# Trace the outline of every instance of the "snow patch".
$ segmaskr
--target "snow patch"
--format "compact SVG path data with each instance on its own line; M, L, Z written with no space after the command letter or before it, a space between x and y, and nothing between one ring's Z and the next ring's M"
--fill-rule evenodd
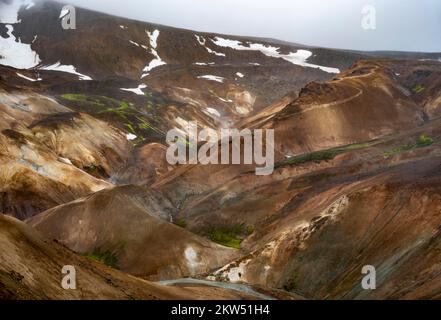
M153 59L149 64L149 65L144 68L143 71L147 73L143 74L141 78L143 78L149 75L151 71L152 70L157 67L162 66L160 65L165 65L166 63L160 59L158 55L158 58Z
M157 41L160 34L160 31L158 30L156 30L151 33L147 31L146 32L149 37L150 41L150 44L153 49L157 49Z
M199 44L205 48L210 54L213 54L217 56L222 56L224 57L227 56L223 53L221 53L217 52L206 46L206 39L204 37L197 35L195 35L195 37Z
M131 40L129 40L130 43L138 47L140 47L140 43L139 45L138 43Z
M200 45L205 46L206 41L202 36L196 35L195 36L196 39Z
M281 58L293 64L305 67L313 68L317 68L325 72L330 73L340 73L340 70L336 68L328 67L312 64L305 62L314 54L310 51L298 49L295 53L291 52L288 54L283 54L279 52L280 48L256 43L246 43L250 46L244 46L241 41L236 40L232 40L216 37L215 40L210 40L215 44L220 47L225 47L230 48L241 51L259 51L263 54L269 57L277 58Z
M17 40L13 34L14 29L12 25L6 25L8 38L0 37L0 64L13 67L17 69L27 69L32 68L39 64L41 61L37 53L33 51L30 44L21 43L21 40Z
M147 85L143 84L142 84L140 85L136 88L121 88L121 90L130 92L134 93L138 95L144 95L144 92L141 90L147 88Z
M71 65L63 65L59 62L56 63L48 66L44 66L38 69L52 71L56 71L68 73L78 75L80 80L84 80L88 81L93 80L92 78L86 75L77 72L75 67Z
M17 76L21 77L22 78L32 82L41 81L42 79L40 78L34 79L26 76L18 72L16 72Z
M124 30L128 29L127 28L126 26L122 25L119 26L119 27Z
M212 81L214 81L222 83L224 82L225 78L217 76L211 75L204 75L202 76L198 76L199 79L204 79Z
M241 78L244 78L244 74L243 74L239 72L237 72L236 75Z
M129 133L127 135L126 133L126 138L128 141L132 141L136 139L137 137L136 135Z
M143 78L147 76L148 76L153 69L166 64L160 57L157 51L157 41L160 34L160 30L156 30L152 32L146 31L150 41L151 50L151 54L155 57L143 70L144 74L140 77ZM146 49L147 48L143 46L143 48L145 48Z
M195 65L202 66L215 65L215 62L205 63L201 62L197 62L193 64Z

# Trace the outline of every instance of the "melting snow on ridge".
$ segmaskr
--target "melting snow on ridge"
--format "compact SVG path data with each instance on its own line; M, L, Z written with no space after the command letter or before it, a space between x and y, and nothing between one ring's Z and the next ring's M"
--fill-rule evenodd
M94 80L90 77L85 75L78 72L77 72L75 67L71 65L63 65L59 62L56 63L48 66L44 66L39 69L43 70L54 71L58 71L78 75L80 80Z
M150 44L152 48L156 50L157 48L157 41L160 34L160 31L158 30L156 30L151 33L147 31L146 32L148 35L150 40Z
M211 54L215 54L217 56L221 56L225 57L226 55L223 53L219 53L213 50L206 46L206 41L204 37L197 35L195 35L196 39L201 46L204 46L207 51Z
M253 43L249 43L249 47L242 44L242 42L235 40L224 39L216 36L215 40L210 40L218 46L231 48L236 50L247 51L259 51L263 54L267 56L277 58L281 58L296 65L313 68L317 68L323 71L330 73L340 73L340 70L338 68L326 67L318 65L307 63L306 60L312 56L312 52L305 50L298 50L294 53L292 52L288 54L283 54L279 52L280 48L278 47L266 46L262 44Z
M33 51L30 44L25 44L15 38L13 34L14 29L12 25L6 25L8 38L0 37L0 51L1 55L0 60L0 64L10 66L19 69L28 69L34 67L40 63L40 59L37 53Z
M142 84L140 85L136 88L121 88L121 90L130 92L134 93L138 95L144 95L144 92L141 90L147 88L147 85L143 84Z
M145 73L140 77L143 78L149 75L150 71L157 67L161 66L166 64L160 57L157 52L157 40L160 34L160 30L156 30L152 32L153 33L146 31L146 32L149 37L150 41L150 46L152 47L151 52L151 54L155 57L143 70Z
M21 77L22 78L32 82L41 81L42 79L40 78L34 79L26 76L18 72L16 72L17 76Z
M223 82L225 78L217 76L209 75L205 75L201 76L198 76L199 79L204 79L212 81L216 81L217 82L223 83Z

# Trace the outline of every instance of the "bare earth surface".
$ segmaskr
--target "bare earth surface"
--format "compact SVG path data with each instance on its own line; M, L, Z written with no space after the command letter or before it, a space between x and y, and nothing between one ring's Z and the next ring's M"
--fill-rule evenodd
M0 20L0 40L31 51L30 66L20 68L7 51L0 52L0 254L0 299L435 299L441 299L441 117L441 54L357 52L309 47L270 40L204 33L128 20L78 8L78 30L66 33L60 26L61 3L41 1L29 8L22 6L15 22ZM166 132L172 128L184 132L189 121L198 121L198 128L217 132L222 128L267 128L275 131L275 171L269 176L256 176L254 165L169 165L166 160ZM72 264L77 268L78 291L61 289L61 267ZM377 272L377 291L361 289L362 266L374 265Z

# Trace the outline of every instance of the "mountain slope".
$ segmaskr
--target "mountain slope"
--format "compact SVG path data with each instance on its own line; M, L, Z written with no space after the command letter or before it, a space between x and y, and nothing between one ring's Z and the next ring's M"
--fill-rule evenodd
M353 112L347 118L357 118L357 112L363 114L365 122L352 124L354 128L348 141L336 139L326 147L310 145L311 149L297 151L301 155L288 157L279 152L275 172L267 177L255 176L253 166L185 165L177 168L160 178L151 189L170 200L170 214L174 220L184 222L181 226L201 236L212 237L214 232L243 229L233 236L240 244L239 257L214 271L201 272L199 276L223 281L240 282L287 290L308 298L320 299L325 298L436 298L439 287L436 260L437 229L440 224L437 213L439 177L438 173L440 130L439 119L430 119L418 101L420 93L412 92L410 79L423 68L430 68L434 74L439 66L435 63L411 63L399 79L395 68L401 68L401 62L378 61L360 63L329 83L307 86L300 97L284 107L272 109L275 113L264 126L275 125L281 147L302 146L292 143L292 134L280 135L277 130L283 121L289 121L290 125L283 124L292 131L306 120L297 110L309 110L311 101L316 101L319 110L334 108L336 112ZM52 221L58 217L79 215L84 209L66 210L66 205L34 218L30 222L50 237L64 241L63 233L74 237L67 243L71 248L81 237L68 232L67 228L58 228ZM374 292L365 292L360 288L361 266L371 264L377 267L379 289ZM344 95L354 88L363 89L356 104L351 104ZM420 273L416 273L407 265L413 263L412 256L419 256ZM383 122L384 113L393 112L398 116ZM325 116L320 122L306 122L312 128L327 121ZM113 199L119 199L120 189L115 189ZM330 126L329 134L339 133ZM314 137L315 132L311 129L308 137ZM320 270L318 274L311 274L312 269ZM410 279L402 283L397 279ZM368 130L376 134L372 138ZM372 113L361 113L365 109Z
M117 266L123 270L132 274L161 280L166 279L180 278L207 272L226 263L236 256L234 250L223 248L168 222L176 210L167 199L157 192L138 187L127 186L103 191L73 202L53 208L29 220L29 224L51 239L56 239L73 250L84 254L103 253L110 252L117 262ZM73 225L76 231L72 232Z
M84 298L102 297L127 298L125 288L132 285L137 299L158 289L157 298L200 297L207 291L208 297L243 297L215 289L174 289L159 287L89 262L61 247L44 242L32 228L82 255L101 260L125 272L151 280L172 280L187 276L263 287L284 297L304 297L314 299L439 299L440 285L439 277L440 182L439 170L441 131L440 113L441 65L437 54L352 51L311 47L272 40L196 32L125 19L77 8L77 30L62 30L59 16L63 5L53 1L0 0L0 211L27 221L28 226L3 216L5 257L0 262L0 290L8 297L45 297L31 279L11 273L17 267L25 277L28 264L40 259L39 274L54 280L59 264L40 258L46 253L51 257L66 255L87 266L96 289L88 288ZM165 159L167 130L175 128L184 134L189 121L197 121L199 128L266 128L275 130L275 171L269 176L255 176L255 165L169 165ZM378 290L361 290L362 266L376 266ZM121 282L116 289L100 282L101 272L108 272ZM50 298L72 298L52 286ZM38 241L38 254L24 245L29 240L33 249ZM18 288L24 295L10 293ZM10 250L21 245L19 252Z
M218 288L200 287L183 288L165 287L133 277L78 256L59 244L46 240L24 223L9 217L0 215L0 299L32 299L45 300L49 299L72 300L84 300L99 299L122 300L145 299L149 300L168 299L248 299L253 297L248 295ZM63 265L72 265L76 267L77 285L77 290L65 290L61 287L62 271Z

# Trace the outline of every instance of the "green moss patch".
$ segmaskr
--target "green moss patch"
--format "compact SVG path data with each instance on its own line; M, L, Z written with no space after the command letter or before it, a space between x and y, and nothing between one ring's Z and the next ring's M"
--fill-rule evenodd
M176 220L174 224L182 228L186 228L187 224L186 220L184 218L180 218Z
M237 249L240 249L241 243L246 237L250 235L254 232L254 228L250 226L246 226L243 224L239 224L230 227L216 228L210 228L208 231L208 236L212 241L225 246Z
M426 147L431 145L434 143L433 139L425 135L421 135L418 139L415 144L410 144L402 145L392 149L385 152L384 153L385 157L389 157L393 155L409 151L420 148Z
M278 168L291 165L298 165L310 162L315 162L328 161L334 159L338 155L347 152L367 148L375 144L377 142L373 141L372 142L355 144L323 150L313 152L293 157L285 160L276 164L275 167Z
M425 89L425 88L422 84L419 84L415 85L412 89L413 92L417 94L418 94L424 91Z
M86 258L95 261L105 264L105 265L115 269L119 269L119 263L117 258L113 252L109 251L101 251L100 249L96 249L91 253L86 255Z

